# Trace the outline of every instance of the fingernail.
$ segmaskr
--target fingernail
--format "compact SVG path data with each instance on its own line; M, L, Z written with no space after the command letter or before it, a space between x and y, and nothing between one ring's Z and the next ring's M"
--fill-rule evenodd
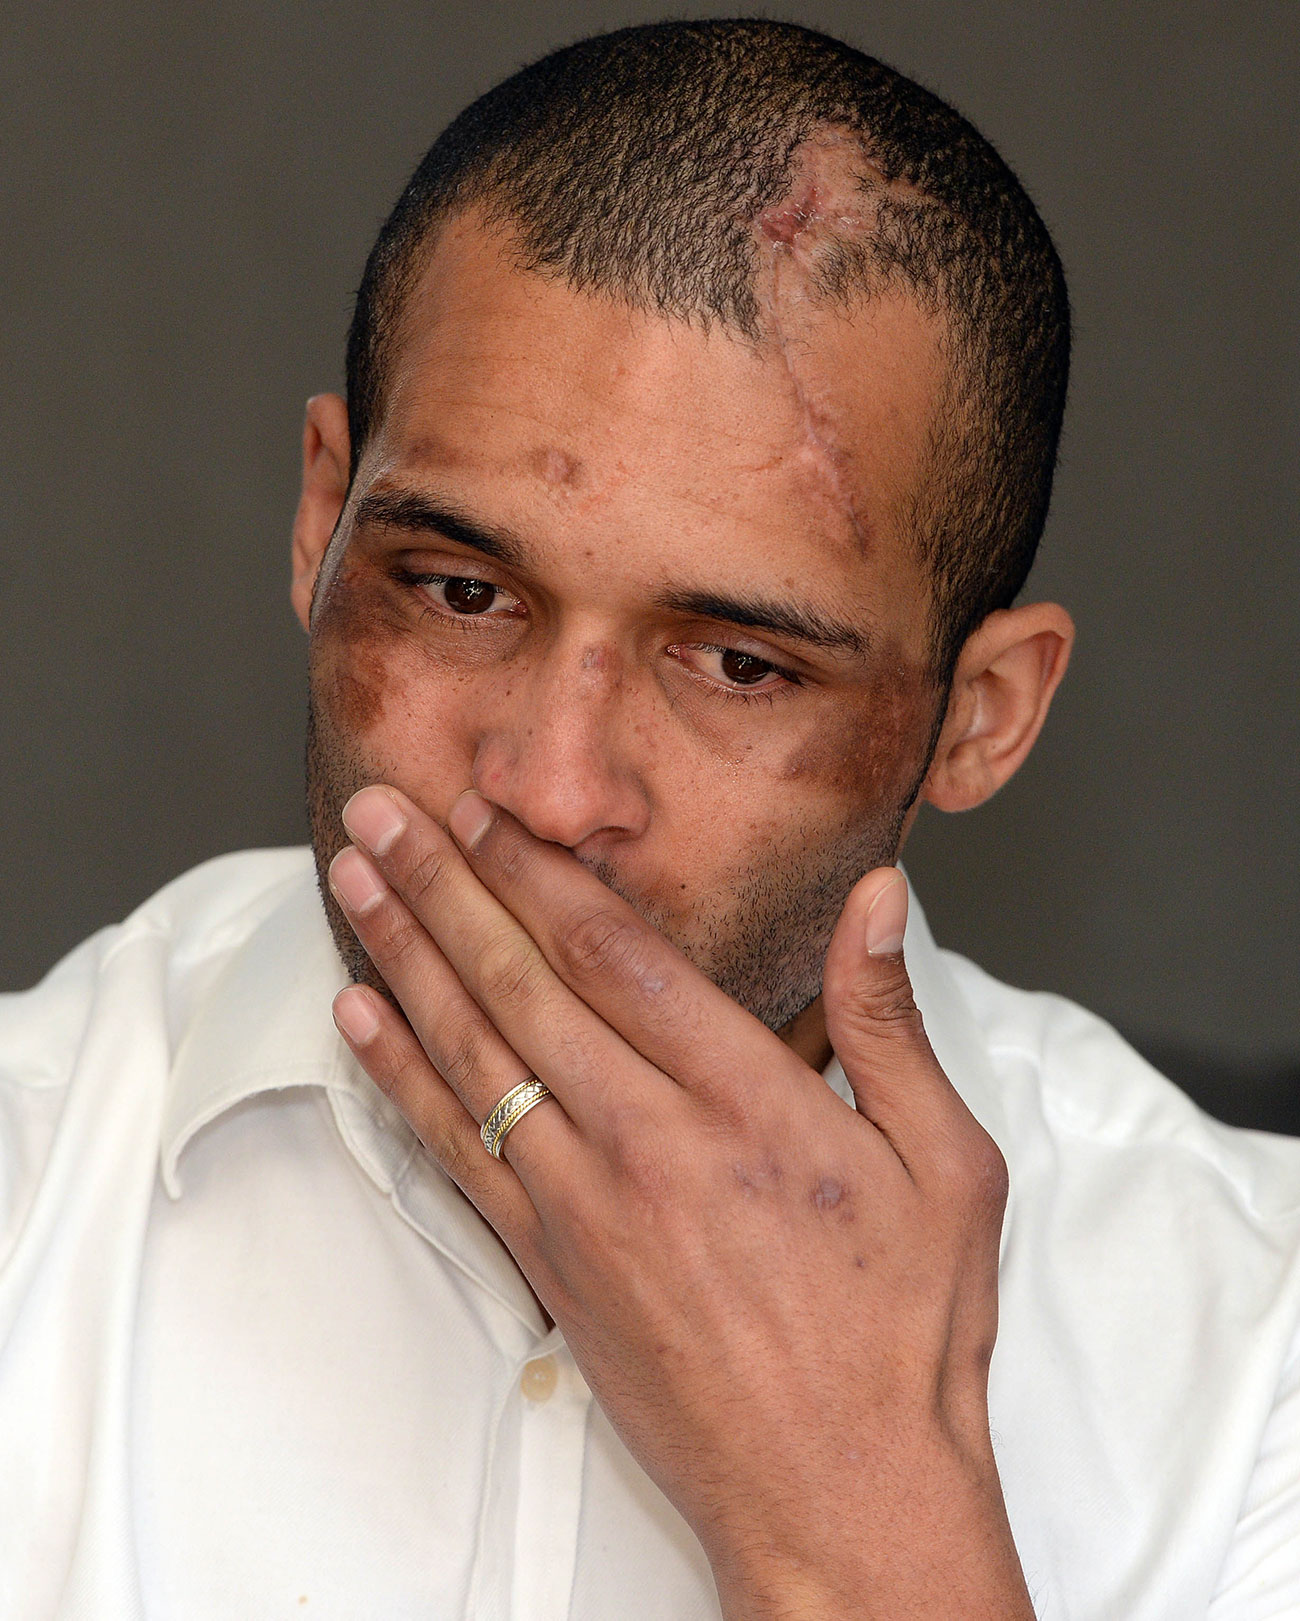
M388 887L382 876L362 853L349 845L339 852L330 864L329 879L331 889L345 906L353 913L363 915L377 905L388 891Z
M494 814L492 807L481 795L471 789L461 793L453 804L448 817L448 824L453 834L462 845L472 850L485 834L492 822Z
M900 872L882 887L869 906L864 926L867 953L872 956L897 955L903 947L908 905L908 893L906 881Z
M342 822L351 837L377 855L383 856L407 826L407 817L389 793L379 787L369 787L361 790L348 801L342 812Z
M364 1046L374 1038L379 1028L379 1019L369 992L358 986L350 986L339 993L334 1000L332 1007L334 1021L341 1034L355 1046Z

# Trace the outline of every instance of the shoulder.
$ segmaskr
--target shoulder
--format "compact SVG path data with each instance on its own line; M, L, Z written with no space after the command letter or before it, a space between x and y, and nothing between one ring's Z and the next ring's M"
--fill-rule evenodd
M1290 1228L1300 1216L1300 1140L1227 1126L1203 1113L1186 1094L1154 1068L1105 1021L1062 996L1015 989L996 980L964 958L944 952L946 964L981 1031L1006 1103L1025 1135L1039 1134L1066 1168L1087 1166L1097 1181L1117 1184L1109 1193L1128 1207L1140 1201L1143 1190L1167 1176L1182 1192L1180 1207L1199 1189L1249 1224L1280 1222ZM1143 1167L1143 1181L1133 1180L1137 1166Z
M311 856L305 848L242 852L209 860L165 886L122 922L97 932L66 956L37 985L24 992L0 994L0 1259L8 1252L61 1139L82 1156L90 1143L101 1140L115 1118L134 1118L143 1133L160 1106L176 1042L199 999L227 961L287 892L310 881Z
M16 1093L58 1090L68 1082L93 1026L107 1017L136 1031L149 1024L171 1027L210 964L238 947L290 886L302 883L312 864L309 850L294 848L233 853L205 862L166 885L120 923L98 931L60 961L36 986L21 992L0 994L0 1107Z
M167 884L132 913L120 926L121 938L144 932L165 936L177 954L194 953L200 955L235 947L253 931L288 888L300 883L311 867L311 852L305 847L238 851L208 860Z

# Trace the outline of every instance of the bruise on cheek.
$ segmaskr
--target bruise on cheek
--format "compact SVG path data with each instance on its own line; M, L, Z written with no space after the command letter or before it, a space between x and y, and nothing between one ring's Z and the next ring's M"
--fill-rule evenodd
M838 799L868 797L878 803L894 798L921 771L939 697L926 670L897 656L881 658L885 669L868 690L845 700L845 711L839 724L827 724L824 714L792 745L776 773L782 781L820 783Z
M385 601L383 576L374 564L355 558L345 558L331 581L313 630L313 678L334 722L352 735L364 734L382 719L391 678L394 640L402 631Z

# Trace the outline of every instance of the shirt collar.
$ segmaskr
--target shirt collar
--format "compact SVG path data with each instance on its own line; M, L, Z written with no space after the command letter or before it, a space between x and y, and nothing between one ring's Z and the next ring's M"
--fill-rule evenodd
M183 1195L180 1167L185 1148L200 1130L246 1098L290 1088L316 1085L324 1090L341 1138L360 1167L409 1223L456 1265L538 1333L541 1325L535 1301L509 1253L486 1222L422 1150L406 1121L364 1074L334 1029L328 1004L348 978L332 939L309 860L287 885L281 898L223 965L197 1007L177 1048L163 1120L160 1168L164 1187L174 1200ZM1006 1140L1001 1099L983 1037L912 895L905 944L907 966L932 1046L948 1077L995 1141ZM841 1066L834 1059L825 1073L828 1084L847 1101L853 1099Z
M536 1300L508 1251L479 1213L421 1149L412 1129L366 1076L336 1032L329 1013L332 996L348 982L321 904L312 865L305 852L303 869L244 942L233 951L201 999L177 1048L163 1121L159 1162L163 1185L174 1200L182 1197L181 1161L186 1147L198 1132L239 1103L257 1095L303 1086L323 1089L340 1136L349 1153L403 1219L537 1335L544 1329Z
M329 1016L329 1000L348 981L328 929L310 868L304 865L253 930L229 955L199 1001L176 1050L162 1126L161 1171L164 1185L173 1198L181 1196L180 1159L196 1132L240 1102L257 1094L305 1085L359 1089L347 1049L340 1043Z

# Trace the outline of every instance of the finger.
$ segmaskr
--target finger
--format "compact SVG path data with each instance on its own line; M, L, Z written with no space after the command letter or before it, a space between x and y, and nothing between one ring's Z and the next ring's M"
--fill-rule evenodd
M940 1066L926 1035L905 964L903 946L908 907L908 882L896 868L879 868L865 876L851 892L828 951L823 986L828 1035L855 1096L858 1109L880 1129L914 1177L967 1152L981 1129Z
M363 947L407 1015L406 1022L426 1060L444 1085L448 1083L470 1120L480 1126L500 1098L529 1075L529 1065L509 1045L470 996L454 970L406 906L364 854L349 846L337 854L329 870L330 887ZM563 1112L558 1106L531 1111L539 1117L515 1148L513 1162L531 1189L537 1167L548 1175L559 1159ZM480 1141L479 1152L490 1157Z
M490 1156L480 1138L478 1124L430 1061L408 1024L391 1005L366 986L352 985L340 992L332 1004L336 1027L372 1081L399 1109L431 1156L501 1236L517 1257L536 1254L540 1228L537 1212L511 1163ZM524 1148L536 1127L532 1119L540 1109L523 1118L507 1140L507 1151Z
M783 1042L724 992L650 924L562 847L535 838L514 818L471 790L453 804L448 823L477 875L520 922L558 976L654 1066L694 1092L718 1091L721 1082L752 1088L756 1068L775 1079L786 1072L806 1072Z
M634 1080L649 1090L670 1084L559 979L520 923L477 878L446 831L393 789L363 789L343 811L349 834L370 846L418 932L427 934L448 969L517 1056L552 1089L572 1121L592 1138L601 1138L611 1120L633 1101L627 1095ZM403 955L410 924L380 946L386 978L389 958ZM411 1012L406 993L393 986L400 1002Z

